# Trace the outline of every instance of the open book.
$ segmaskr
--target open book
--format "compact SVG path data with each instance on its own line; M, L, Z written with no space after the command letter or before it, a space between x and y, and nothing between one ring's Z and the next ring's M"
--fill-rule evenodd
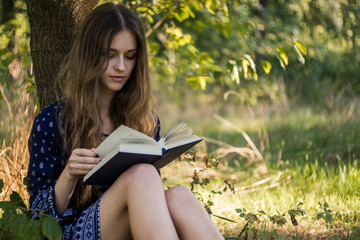
M175 159L201 141L202 139L195 135L189 127L184 122L175 127L162 137L158 142L152 138L138 131L122 125L106 138L98 147L95 151L99 156L101 160L89 173L84 176L83 184L94 185L111 185L118 177L122 173L135 164L142 163L148 163L154 165L156 169L160 169Z

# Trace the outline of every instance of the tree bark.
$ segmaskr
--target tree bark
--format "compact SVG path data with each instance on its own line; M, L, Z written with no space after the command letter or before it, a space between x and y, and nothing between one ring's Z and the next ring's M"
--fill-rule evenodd
M60 65L65 57L71 49L74 40L78 30L85 18L100 0L26 0L28 14L30 25L30 44L33 63L33 68L37 91L40 107L43 107L55 101L57 95L61 96L60 90L55 83L55 78L59 70Z

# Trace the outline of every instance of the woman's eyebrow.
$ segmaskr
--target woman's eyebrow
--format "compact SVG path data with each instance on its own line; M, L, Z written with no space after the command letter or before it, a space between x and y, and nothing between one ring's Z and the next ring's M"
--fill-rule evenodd
M131 50L127 50L126 53L136 52L138 50L136 49L129 49ZM117 51L119 50L115 49L110 48L109 51L115 52L119 52Z

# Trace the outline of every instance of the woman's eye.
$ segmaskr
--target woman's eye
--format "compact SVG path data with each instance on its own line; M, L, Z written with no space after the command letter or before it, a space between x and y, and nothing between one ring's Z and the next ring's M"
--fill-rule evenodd
M110 59L111 58L115 57L115 55L113 54L109 54L109 55L105 52L103 52L102 55L104 57L106 57Z
M127 56L128 59L135 59L136 58L136 54L132 55Z

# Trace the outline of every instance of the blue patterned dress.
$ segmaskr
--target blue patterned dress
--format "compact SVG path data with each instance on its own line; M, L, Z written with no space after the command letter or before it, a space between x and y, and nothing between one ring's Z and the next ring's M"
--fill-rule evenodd
M55 217L62 228L63 232L63 239L90 239L88 240L100 239L100 227L99 210L101 198L89 199L87 206L84 210L80 210L76 209L75 199L72 196L68 207L62 215L58 214L55 204L54 186L64 168L69 157L69 153L62 152L62 133L58 127L58 116L64 104L54 103L42 109L42 110L35 119L29 138L29 147L30 159L28 171L28 188L30 195L30 208L36 210L40 210L51 216ZM157 131L155 139L159 141L160 135L160 121L158 121ZM106 191L107 187L102 185L102 190Z

